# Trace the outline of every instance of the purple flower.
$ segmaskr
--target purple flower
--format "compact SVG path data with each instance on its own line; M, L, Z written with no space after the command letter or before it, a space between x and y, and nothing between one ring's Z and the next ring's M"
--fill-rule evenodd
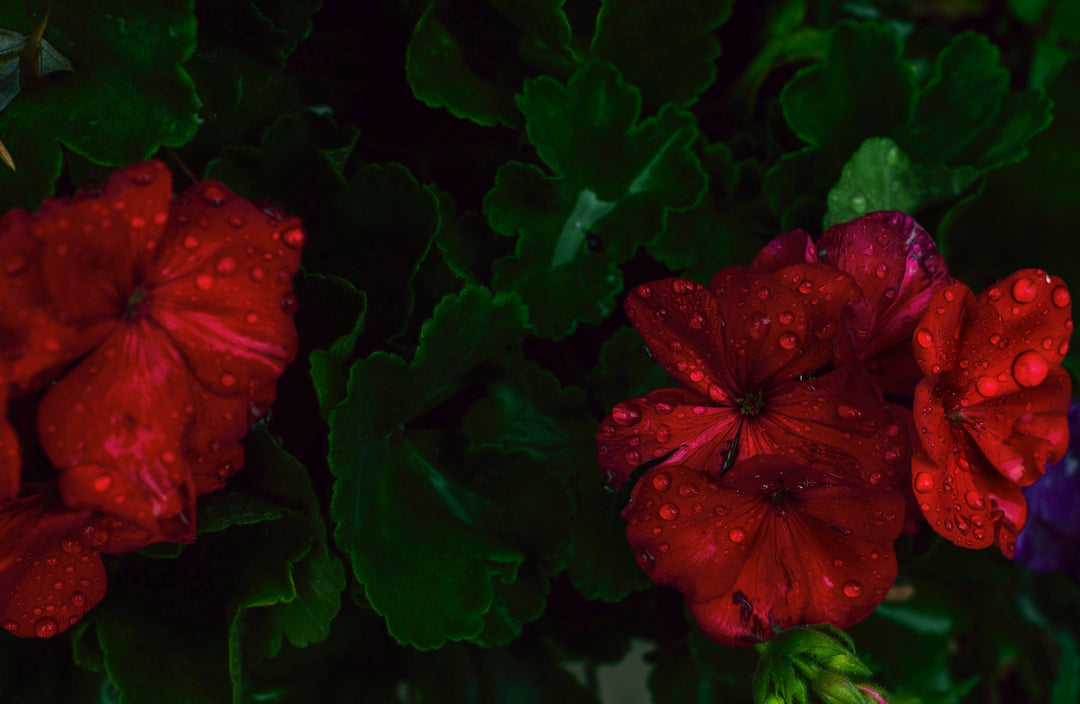
M1066 456L1059 462L1049 466L1044 476L1023 490L1028 506L1027 522L1017 540L1015 559L1035 571L1066 570L1080 583L1080 402L1073 400L1068 412L1070 442Z

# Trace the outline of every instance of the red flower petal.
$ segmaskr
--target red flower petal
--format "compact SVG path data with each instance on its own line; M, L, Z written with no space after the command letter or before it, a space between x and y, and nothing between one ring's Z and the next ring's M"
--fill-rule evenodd
M828 622L843 628L864 617L878 604L897 574L891 545L902 525L903 499L893 490L822 483L814 471L779 457L759 456L735 464L717 483L707 482L691 468L672 466L653 469L638 486L623 516L629 521L627 535L643 567L655 581L673 586L687 594L689 606L704 630L724 643L739 644L771 637L773 626Z
M44 396L39 407L38 422L42 445L50 460L62 470L61 487L65 502L76 508L93 508L129 521L156 535L177 541L194 539L194 492L184 454L183 439L194 407L190 373L166 335L148 320L123 323L99 349L69 372Z
M859 341L860 355L885 393L911 393L921 376L911 355L910 341L916 325L927 309L934 293L953 281L929 234L911 218L900 212L880 211L829 228L817 242L820 261L831 264L852 275L869 305L868 329Z
M8 381L4 375L0 375L0 502L15 498L19 492L21 484L21 453L19 440L15 431L7 419Z
M0 622L7 631L22 637L50 637L67 629L103 597L105 589L105 571L97 551L85 545L80 538L80 527L87 518L87 513L61 510L44 510L45 496L40 494L4 503L0 508L0 532L3 548L0 552Z
M818 261L817 249L808 234L800 228L783 234L769 242L755 257L748 266L756 273L761 274L771 274L789 265L805 263L812 263Z
M296 353L297 339L292 317L297 302L291 288L291 279L298 269L304 236L297 218L281 219L232 194L220 183L209 181L196 185L176 198L166 239L145 283L150 292L150 315L178 345L193 372L207 389L226 396L244 395L251 401L267 406L274 397L275 382Z
M165 231L171 195L171 174L161 162L145 162L114 173L102 187L100 193L84 192L69 200L47 199L31 230L45 243L42 265L45 282L58 317L63 320L81 321L101 317L116 319L123 313L136 284L143 275Z
M598 461L605 474L605 480L612 488L619 489L641 463L675 452L667 463L685 463L706 472L718 472L726 457L742 417L730 407L710 405L707 399L690 390L673 388L655 391L644 397L633 399L617 404L601 424L597 437Z

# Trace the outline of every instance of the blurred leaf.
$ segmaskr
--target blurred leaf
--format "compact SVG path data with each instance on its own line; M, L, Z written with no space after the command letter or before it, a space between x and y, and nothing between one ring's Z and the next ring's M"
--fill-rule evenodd
M640 89L650 113L667 103L690 104L716 79L716 62L722 48L713 34L731 13L732 0L604 0L597 21L596 29L589 56L614 63L625 78Z
M512 163L500 169L494 189L486 196L483 209L496 233L519 237L515 256L495 262L495 287L520 292L531 312L539 334L558 339L570 334L578 321L598 322L612 309L615 293L622 288L614 264L631 257L638 245L651 241L664 229L667 211L693 208L706 188L706 177L690 148L698 133L691 114L666 104L658 116L637 124L641 95L609 65L593 62L579 69L566 86L546 77L528 81L518 103L527 118L527 132L542 159L557 176L548 179L535 167ZM588 250L587 241L592 232L603 255Z
M1067 704L1080 700L1080 651L1076 638L1068 628L1060 627L1055 630L1055 641L1058 647L1057 676L1054 681L1051 693L1050 704Z
M185 66L195 81L203 105L202 116L211 119L236 106L246 89L266 85L272 76L283 72L285 59L295 50L298 41L306 37L311 27L310 15L322 5L322 0L291 0L287 14L272 3L249 0L217 0L196 3L196 16L199 28L197 49Z
M868 137L894 134L906 124L916 93L914 71L901 55L901 45L893 33L879 24L842 22L832 29L824 62L800 70L785 86L781 94L784 116L794 132L808 144L821 148L842 162Z
M447 640L473 637L483 629L482 615L492 606L491 575L498 574L511 581L525 556L468 523L468 508L460 504L445 476L416 452L397 428L452 395L468 370L526 333L525 309L510 295L493 296L479 287L466 286L459 296L447 296L421 331L419 348L408 366L400 357L378 352L352 365L347 397L330 415L330 467L336 477L331 508L337 543L350 557L355 577L363 584L370 604L387 619L388 630L400 641L423 649L439 647Z
M970 184L975 175L968 170L964 172L935 172L913 165L905 153L890 138L869 138L855 153L844 168L840 180L829 193L828 200L829 207L823 226L827 228L837 223L851 221L867 213L882 210L896 210L914 215L927 205L943 198L958 195Z
M34 209L51 190L61 171L61 145L99 162L120 166L150 156L162 145L182 146L196 131L199 102L191 79L181 66L194 50L196 39L192 0L162 0L150 4L133 0L119 0L106 6L77 0L53 0L45 38L76 67L73 73L54 74L39 86L24 90L0 115L0 135L18 167L18 173L0 168L0 212L16 205ZM0 6L0 28L30 31L23 2L8 2Z
M339 277L314 274L305 277L305 282L311 288L333 293L336 298L333 306L336 312L350 307L357 311L351 329L337 339L326 349L313 349L309 356L309 371L318 400L320 413L324 419L328 418L330 411L345 397L347 380L345 365L365 327L365 317L367 305L366 296L348 281ZM304 298L305 307L310 303L310 299ZM348 299L351 306L344 303L341 298Z
M450 193L436 188L432 188L439 202L440 225L435 241L448 267L457 275L474 284L487 285L491 283L493 262L511 251L512 247L505 239L495 236L482 213L478 211L458 212L454 198Z
M657 389L672 386L674 381L652 357L637 331L632 326L622 326L601 345L597 367L590 373L588 380L590 394L596 399L605 413L619 402L646 394Z
M445 107L455 116L472 120L483 125L518 126L522 120L514 105L514 94L520 91L522 80L549 67L565 68L570 73L576 60L569 48L570 28L561 9L564 0L492 0L486 4L462 0L431 0L417 24L408 48L406 70L414 95L430 107Z

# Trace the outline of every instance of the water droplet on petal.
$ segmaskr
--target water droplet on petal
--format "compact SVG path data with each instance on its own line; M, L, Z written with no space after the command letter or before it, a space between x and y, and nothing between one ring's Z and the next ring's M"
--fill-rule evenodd
M624 427L629 427L638 423L641 418L641 414L635 409L629 406L622 404L617 404L612 410L611 414L612 418L615 423Z
M111 477L107 475L103 475L94 479L92 483L93 489L99 492L103 492L109 489L112 483Z
M224 205L227 199L225 192L221 189L213 185L210 185L203 189L201 196L204 202L210 205L217 207Z
M696 383L703 381L704 375L702 371L694 369L689 375L690 380Z
M82 607L85 602L85 595L80 592L74 592L71 597L71 602L74 606L78 607Z
M699 330L703 328L706 322L705 318L701 313L695 312L690 317L688 323L691 328L695 330Z
M933 335L928 329L919 329L916 334L916 341L919 346L925 349L929 349L933 344Z
M203 273L197 275L195 278L195 286L202 291L208 291L212 289L215 283L213 277L208 274Z
M921 472L916 475L915 487L916 491L923 493L927 493L933 490L934 486L934 479L929 473Z
M837 412L840 417L847 419L860 419L864 414L858 409L842 404L837 407Z
M237 262L233 257L227 256L223 256L216 263L215 268L218 274L225 276L235 273L237 266Z
M799 338L794 332L786 332L779 336L779 343L782 348L789 350L795 349L799 343Z
M1037 350L1027 350L1016 357L1012 366L1013 377L1020 386L1031 388L1039 385L1044 381L1049 372L1050 366L1046 359Z
M680 516L680 510L678 506L672 503L666 503L660 507L659 512L660 517L669 521L674 520Z
M303 246L305 239L305 233L299 228L292 228L283 233L282 238L285 245L293 249L298 249Z
M999 384L992 376L981 376L976 382L976 390L983 396L989 398L993 396L999 389Z
M1038 294L1038 289L1032 280L1025 277L1021 277L1014 282L1011 290L1013 298L1020 303L1028 303L1034 300Z
M246 315L245 319L248 324L253 325L257 324L259 317L257 313L253 312L250 312Z
M855 581L847 581L843 586L843 593L850 598L855 598L860 596L863 588L861 584Z
M975 510L981 510L985 508L985 500L981 494L974 490L969 490L965 495L965 500L969 507Z
M82 544L80 541L73 539L64 539L61 544L62 549L67 553L74 554L81 552L83 548Z
M667 490L671 483L671 478L669 474L661 472L653 477L652 482L653 487L658 491L662 492Z
M679 487L678 491L681 496L685 498L689 498L698 495L699 493L698 487L691 483L684 483Z
M746 538L746 534L744 530L740 528L733 528L729 533L729 538L732 542L739 543L743 542Z
M49 617L44 617L37 620L34 625L35 634L41 638L49 638L55 636L58 632L58 625L56 621Z
M785 325L789 325L793 323L795 317L793 313L789 311L785 311L779 314L779 322Z
M1063 308L1069 305L1071 299L1069 292L1065 286L1058 286L1053 289L1051 298L1054 305L1059 308Z
M18 630L19 624L14 621L9 620L4 622L3 627L10 632L14 632Z
M236 376L228 372L224 372L220 375L219 380L222 385L226 387L231 387L235 385L237 381Z
M257 283L263 281L265 277L265 272L262 268L258 266L254 266L250 271L250 275L251 279Z
M184 247L192 250L197 248L200 243L198 239L192 236L187 236L183 241Z

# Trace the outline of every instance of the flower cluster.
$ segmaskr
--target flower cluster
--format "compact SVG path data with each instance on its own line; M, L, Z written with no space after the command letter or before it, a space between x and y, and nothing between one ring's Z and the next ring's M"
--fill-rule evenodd
M623 514L638 562L655 581L681 590L702 630L723 643L742 644L768 640L778 628L823 622L845 629L879 605L898 574L893 542L901 532L916 532L924 516L936 532L963 547L997 546L1010 557L1025 516L1022 489L1065 453L1069 379L1060 366L1071 332L1069 293L1060 280L1037 270L1022 270L976 297L964 284L954 281L926 231L902 212L878 212L831 228L816 242L799 229L769 243L749 266L720 270L708 287L680 278L639 285L625 301L626 313L657 361L680 385L617 404L601 424L597 438L599 462L610 485L618 489L646 462Z
M86 190L69 199L47 199L37 216L16 209L0 220L0 405L21 396L20 407L34 413L16 429L4 413L0 420L0 623L17 636L50 637L70 627L105 594L105 571L99 552L120 553L158 541L191 542L195 536L195 497L218 489L245 461L239 439L272 402L278 377L296 354L297 338L291 315L297 307L290 280L298 269L304 235L298 220L235 196L219 183L206 180L172 199L172 178L163 163L146 162L118 171L99 190ZM41 450L51 466L23 466L21 443L32 442L34 417Z

